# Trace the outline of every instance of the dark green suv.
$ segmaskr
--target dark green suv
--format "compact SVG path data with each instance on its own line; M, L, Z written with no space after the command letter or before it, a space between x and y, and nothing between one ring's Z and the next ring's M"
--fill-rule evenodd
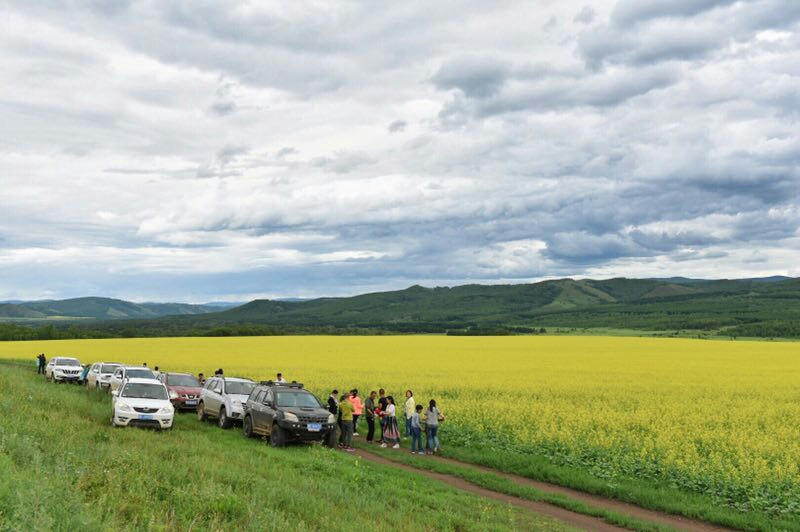
M301 383L279 383L271 381L264 381L254 387L244 406L243 431L248 438L258 435L268 437L272 446L280 447L291 441L319 441L330 447L336 446L336 419L319 400L315 395L304 389Z

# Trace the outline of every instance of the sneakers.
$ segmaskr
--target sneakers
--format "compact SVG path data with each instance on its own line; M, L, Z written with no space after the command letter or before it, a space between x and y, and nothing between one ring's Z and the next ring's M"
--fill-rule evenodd
M355 432L354 432L353 436L360 436L359 433Z
M386 443L382 443L380 446L380 447L385 448L387 447L387 444Z
M411 451L412 456L413 454L417 454L416 453L415 451Z
M400 447L399 443L397 443L392 446L393 449L399 449Z

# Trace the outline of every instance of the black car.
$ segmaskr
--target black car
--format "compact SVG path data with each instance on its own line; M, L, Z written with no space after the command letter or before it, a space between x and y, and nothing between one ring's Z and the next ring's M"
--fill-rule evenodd
M244 407L243 431L248 438L257 435L268 437L272 446L280 447L291 441L319 441L330 447L336 446L336 419L319 400L315 395L304 389L302 383L279 383L271 381L264 381L254 387Z

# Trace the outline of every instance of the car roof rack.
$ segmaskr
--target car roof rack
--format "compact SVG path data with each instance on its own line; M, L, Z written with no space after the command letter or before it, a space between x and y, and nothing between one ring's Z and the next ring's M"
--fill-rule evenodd
M304 387L303 383L295 382L297 381L287 382L276 382L272 380L268 380L266 381L260 381L260 385L285 387L292 388L303 389Z

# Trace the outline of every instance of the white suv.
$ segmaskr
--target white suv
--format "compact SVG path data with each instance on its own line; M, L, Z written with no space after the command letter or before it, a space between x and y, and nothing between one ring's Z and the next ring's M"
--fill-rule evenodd
M112 375L117 368L121 367L122 364L105 362L97 362L92 365L86 378L86 384L87 388L105 389L110 387L110 382Z
M78 359L67 357L55 357L46 365L45 374L46 379L56 382L77 382L83 369Z
M166 386L158 381L151 379L128 378L118 390L112 392L112 425L117 426L135 426L150 427L158 429L172 429L174 417L174 408L171 404Z
M130 378L149 379L158 382L152 371L146 367L135 367L123 366L115 369L109 382L110 384L108 390L112 392L119 389L126 379Z
M201 392L200 399L197 409L198 420L204 421L209 417L217 418L219 426L224 429L230 428L236 422L242 423L244 415L244 404L255 386L255 382L248 379L236 378L214 377L207 380Z

